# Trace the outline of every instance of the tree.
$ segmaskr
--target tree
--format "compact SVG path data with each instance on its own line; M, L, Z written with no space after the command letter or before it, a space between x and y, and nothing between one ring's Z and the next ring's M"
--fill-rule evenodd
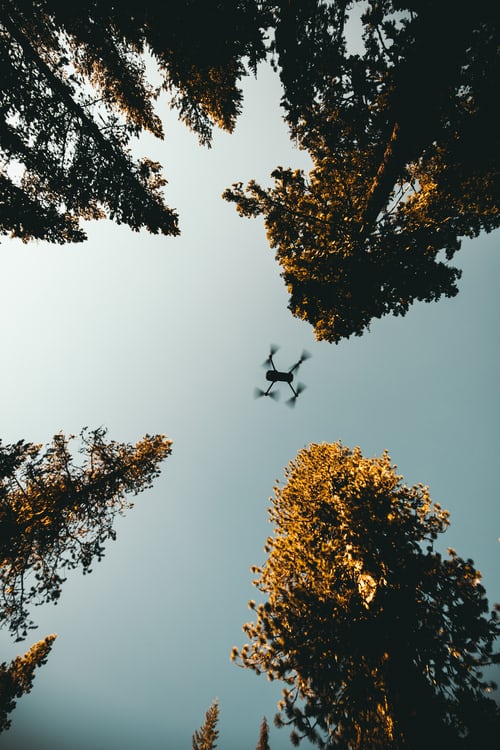
M42 446L22 441L9 445L0 445L0 620L19 639L24 638L33 624L29 617L28 605L59 600L64 579L62 572L81 567L84 573L90 573L93 562L103 559L105 541L117 538L113 526L114 518L132 505L125 495L138 493L151 486L153 479L159 475L159 463L171 453L171 442L164 435L146 436L134 446L105 439L106 431L102 428L92 431L82 430L80 451L85 457L81 465L76 464L69 445L75 436L55 435L51 445L42 453Z
M84 573L89 573L93 562L103 558L105 541L117 538L113 526L114 518L133 505L126 495L135 495L151 486L152 480L159 475L159 465L171 452L171 441L162 435L146 436L134 446L105 439L106 431L102 428L92 431L82 430L80 452L86 458L78 465L69 449L74 436L55 435L51 445L42 453L42 446L22 441L0 447L0 626L7 626L20 642L35 625L29 618L29 605L59 600L64 579L62 573L80 567ZM31 690L35 668L45 663L56 635L51 634L30 648L24 656L19 656L8 666L4 663L0 665L0 732L11 725L6 716L15 708L15 699Z
M11 720L7 718L9 713L13 711L16 705L16 699L31 691L33 683L35 669L45 663L56 636L52 634L33 645L25 655L16 657L8 666L4 663L0 664L0 733L11 727Z
M61 243L86 239L80 220L108 217L137 231L143 227L154 233L178 235L177 214L165 205L162 190L165 183L159 164L146 158L135 162L130 151L131 139L146 131L162 139L162 125L154 110L154 102L161 90L170 93L170 106L179 111L179 118L197 133L201 142L209 145L214 124L231 131L241 107L242 94L237 84L264 55L264 16L256 0L186 0L172 5L153 0L120 4L109 0L86 0L70 4L56 0L5 0L0 5L0 157L0 232L27 241L34 238ZM162 82L156 89L147 79L146 54L157 64Z
M264 717L260 728L260 732L258 744L255 750L270 750L269 739L269 729L266 717Z
M338 343L342 338L362 334L372 320L389 313L404 315L414 300L430 301L457 294L460 271L449 265L464 236L472 237L500 226L499 142L493 110L499 71L497 50L498 12L491 0L458 6L447 1L437 4L415 1L370 0L362 16L365 54L348 54L345 30L350 8L360 3L311 1L283 3L276 21L276 52L284 89L283 105L293 139L312 156L313 167L309 174L278 167L273 173L274 187L264 189L254 181L235 184L223 194L244 217L264 216L268 238L275 252L290 294L289 307L293 314L312 323L317 338Z
M286 485L276 487L269 515L275 532L266 542L267 561L253 571L259 575L254 582L267 599L262 603L249 602L257 618L243 627L251 642L231 654L243 666L286 683L276 723L291 725L294 745L305 736L322 747L362 750L416 750L420 748L479 748L490 737L499 737L500 723L495 703L486 695L494 685L483 678L481 669L498 660L493 644L500 631L495 610L488 616L487 598L472 560L463 560L452 549L445 559L434 548L435 539L448 527L448 512L431 502L427 486L407 487L386 453L378 458L364 459L359 448L351 450L340 443L315 445L301 451L286 471Z
M219 733L217 729L217 725L219 714L219 708L217 699L215 699L205 715L205 721L199 730L196 730L192 738L192 750L213 750L217 747L216 742Z

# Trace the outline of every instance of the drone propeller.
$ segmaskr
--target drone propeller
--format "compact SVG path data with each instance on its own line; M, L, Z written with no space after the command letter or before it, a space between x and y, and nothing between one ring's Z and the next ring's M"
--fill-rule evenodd
M259 388L255 388L254 391L254 398L259 398L264 396L269 397L275 400L279 399L279 391L276 391L272 390L267 392Z
M297 371L302 363L311 357L311 355L308 351L304 350L303 351L301 355L301 356L297 362L290 368L289 372L293 372Z
M291 398L286 401L286 404L292 408L295 406L295 403L300 394L304 391L306 387L304 384L300 383L296 387L294 395Z
M272 344L270 346L270 351L269 355L262 365L264 367L269 367L272 363L272 358L276 353L279 349L278 345Z

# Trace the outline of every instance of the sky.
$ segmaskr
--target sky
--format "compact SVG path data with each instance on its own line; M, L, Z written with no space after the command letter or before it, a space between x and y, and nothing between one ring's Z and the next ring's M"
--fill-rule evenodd
M500 361L498 352L500 232L465 241L454 263L464 270L457 298L413 305L406 317L376 320L367 334L335 345L315 341L311 327L287 311L287 294L260 220L241 219L219 196L231 183L255 178L266 185L276 165L307 168L308 158L291 145L278 106L280 91L276 75L266 67L245 83L245 108L233 135L216 133L212 149L203 149L162 102L166 141L143 140L143 153L162 162L168 179L167 202L180 212L181 238L156 237L104 222L89 224L87 243L61 247L4 240L0 246L0 407L3 441L47 442L56 432L79 433L82 427L108 427L110 439L136 443L144 434L164 433L173 440L173 450L155 484L117 524L118 537L91 575L70 574L58 606L46 605L33 612L40 627L21 645L1 631L2 661L8 661L50 632L59 634L47 664L38 670L32 693L18 701L11 730L2 735L2 750L180 750L191 747L191 738L215 697L220 706L218 750L253 750L263 715L269 719L271 750L290 748L288 731L271 726L282 687L230 663L231 646L245 643L242 624L252 618L246 603L257 595L250 567L265 561L264 542L272 530L266 515L273 486L297 451L311 443L341 441L371 457L387 450L406 482L428 484L432 499L451 511L451 526L438 543L476 561L491 602L500 601L500 516L497 487ZM281 401L253 398L254 387L265 385L264 362L271 342L281 346L274 361L285 370L307 349L313 355L301 368L300 379L307 387L292 411Z

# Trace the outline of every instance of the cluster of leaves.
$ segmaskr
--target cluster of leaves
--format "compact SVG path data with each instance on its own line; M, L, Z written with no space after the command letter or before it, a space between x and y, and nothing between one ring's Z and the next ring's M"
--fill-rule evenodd
M230 131L241 108L241 92L236 83L265 55L261 15L256 0L185 0L174 5L151 0L121 4L105 0L68 3L57 0L7 0L0 5L0 232L27 241L34 238L61 243L86 239L80 220L108 217L135 230L145 227L152 233L178 235L177 214L165 205L161 190L165 183L159 164L146 158L136 162L130 155L129 140L146 130L161 139L163 126L154 112L154 100L163 89L169 92L171 106L178 110L180 118L199 135L200 141L209 144L213 123ZM155 90L146 79L145 53L149 53L159 69L163 83Z
M199 730L196 730L192 738L192 750L214 750L217 746L216 741L219 734L217 727L219 716L219 706L216 698L206 713L204 723ZM270 750L269 741L269 728L266 718L264 717L260 727L259 738L256 750Z
M274 186L264 190L253 180L245 187L239 182L224 193L225 199L234 202L240 215L248 217L263 215L270 244L274 249L290 294L289 306L293 314L312 323L317 338L333 342L363 333L373 319L391 313L404 316L413 300L429 301L456 294L460 271L448 265L464 236L473 237L500 225L500 197L498 131L493 110L499 71L497 48L498 15L492 2L462 5L374 0L363 4L364 54L349 54L345 41L349 10L361 3L310 0L306 3L282 3L282 15L276 20L276 48L284 90L283 104L292 136L310 155L314 166L307 177L301 172L279 167L273 172ZM449 17L453 16L453 33L449 35Z
M269 739L269 728L266 717L264 717L261 724L260 729L258 742L256 750L270 750Z
M56 636L52 634L32 646L24 656L16 657L8 666L5 662L0 664L0 733L10 728L11 722L7 715L15 709L16 699L31 691L33 683L35 669L45 663L49 654Z
M29 619L29 605L58 600L64 580L62 573L81 566L84 573L90 572L92 563L102 559L106 540L115 539L114 518L132 505L125 495L138 493L151 486L152 481L159 473L159 464L171 451L171 441L162 435L146 436L134 446L105 439L105 429L82 431L80 451L85 457L81 465L76 464L70 449L70 439L61 434L54 436L52 444L42 453L42 446L22 441L11 445L0 445L0 619L19 639L25 637L32 623Z
M267 561L255 569L257 588L267 597L265 603L249 602L258 619L243 626L251 642L231 654L243 666L287 684L276 723L293 725L292 741L297 744L304 735L321 746L394 750L424 746L476 748L499 727L496 705L486 694L493 685L483 679L481 669L495 661L494 642L500 631L495 610L488 615L488 602L472 560L464 560L451 551L446 559L433 549L435 540L448 526L448 513L431 502L426 486L406 487L385 453L379 458L365 459L358 448L351 450L339 443L315 445L301 451L288 467L286 485L276 488L270 515L275 534L266 541Z
M196 730L192 738L192 750L213 750L216 746L216 740L219 733L217 729L217 725L219 716L219 708L217 699L216 698L206 713L204 723L199 730Z

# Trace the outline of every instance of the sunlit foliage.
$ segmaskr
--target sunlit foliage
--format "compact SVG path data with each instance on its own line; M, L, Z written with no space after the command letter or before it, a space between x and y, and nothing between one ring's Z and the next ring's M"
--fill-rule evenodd
M219 708L217 699L215 699L206 713L204 723L199 730L196 730L192 738L192 750L213 750L217 747L216 742L219 733L217 729L217 725L219 716Z
M269 739L269 729L266 717L264 717L261 724L259 738L256 750L270 750Z
M30 692L33 684L34 674L35 669L45 663L56 636L52 634L32 646L24 656L18 656L8 665L4 663L0 664L0 733L10 727L12 721L6 717L13 711L16 705L16 699Z
M132 505L127 496L136 494L151 486L152 480L159 475L159 463L171 453L171 441L162 435L146 436L135 445L105 440L106 430L99 429L92 431L82 430L79 452L85 457L77 463L70 449L73 438L58 434L47 448L23 441L9 445L0 444L0 622L21 640L33 625L29 615L29 605L58 601L66 572L79 567L88 574L93 563L103 558L105 541L117 537L113 527L114 518Z
M495 661L493 642L500 631L495 610L490 616L485 591L472 561L462 559L451 549L445 559L435 548L435 541L448 527L448 512L431 502L427 486L406 486L385 452L380 458L365 459L358 448L352 450L338 443L315 445L301 451L286 471L286 484L276 487L269 515L275 532L266 542L267 561L253 571L258 574L254 583L266 599L261 603L249 602L258 619L243 626L250 642L231 654L241 665L286 683L276 724L291 724L294 745L304 736L323 747L357 750L407 750L418 748L478 748L486 738L500 735L495 703L486 695L493 685L483 678L481 669Z
M273 173L274 187L264 189L252 180L245 189L239 182L224 194L244 217L264 216L269 242L274 250L290 295L289 307L293 314L312 323L317 338L333 342L365 332L372 320L389 313L404 315L414 300L430 301L457 294L460 271L449 264L463 239L500 226L500 151L495 110L500 67L498 52L498 11L493 0L477 3L431 3L389 0L331 3L326 0L310 0L277 5L275 55L284 87L283 106L293 139L311 156L313 167L309 174L278 167ZM361 14L364 50L352 54L345 40L350 13Z
M106 217L137 230L143 227L154 233L178 234L177 213L165 205L162 189L165 184L159 164L148 159L134 160L130 151L131 139L144 131L163 138L162 125L153 108L159 92L167 90L171 107L178 111L180 119L197 133L201 142L209 145L214 124L231 132L241 108L242 95L237 83L264 55L263 12L256 0L187 0L169 4L158 0L118 3L107 0L86 0L70 3L59 0L5 0L0 6L0 232L26 241L35 238L61 243L85 239L80 220ZM145 54L159 70L160 82L156 87L149 80Z

